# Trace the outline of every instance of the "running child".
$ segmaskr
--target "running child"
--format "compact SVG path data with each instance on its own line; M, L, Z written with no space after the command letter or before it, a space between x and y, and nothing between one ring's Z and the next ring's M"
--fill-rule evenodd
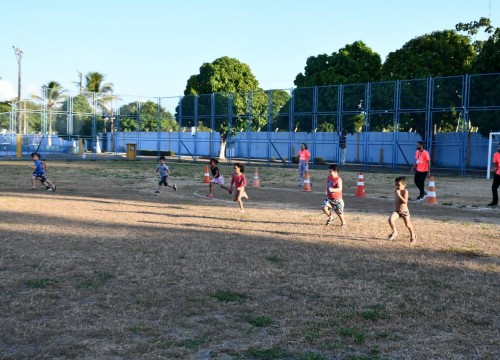
M169 168L165 163L165 158L166 157L162 156L159 159L159 164L158 164L154 173L159 173L160 177L160 179L158 185L158 189L155 193L156 195L160 195L160 189L162 185L166 187L171 187L175 191L177 191L177 187L175 183L173 185L169 185L167 181L168 177L170 176L170 172Z
M206 196L209 198L213 198L213 194L212 190L213 186L212 184L217 184L222 188L226 190L231 194L232 194L232 190L224 185L225 184L224 177L221 175L217 166L218 162L219 161L211 157L210 162L211 172L212 176L209 183L209 194Z
M233 184L236 188L233 196L233 201L238 202L241 212L244 212L242 198L248 199L248 196L245 191L245 188L247 184L247 180L244 171L244 166L239 163L235 163L233 167L235 172L232 174L231 185L231 192L233 189Z
M395 179L395 210L388 219L389 224L393 232L388 236L388 240L393 240L397 237L398 233L396 227L395 222L398 218L402 218L406 226L410 232L410 242L415 242L417 237L414 230L413 226L410 220L410 215L408 207L409 194L406 188L406 178L402 176Z
M40 154L35 152L31 154L31 157L34 163L34 164L29 166L34 170L31 179L31 185L32 185L30 190L35 190L35 180L39 180L43 186L45 184L45 191L56 191L56 186L52 182L48 180L45 173L46 169L46 164L40 160Z
M324 213L329 217L325 225L329 225L333 222L334 218L333 213L337 215L341 222L342 227L347 226L344 217L344 202L342 196L342 180L339 175L339 169L338 165L329 165L329 175L327 179L327 189L326 187L327 198L324 200L322 209Z

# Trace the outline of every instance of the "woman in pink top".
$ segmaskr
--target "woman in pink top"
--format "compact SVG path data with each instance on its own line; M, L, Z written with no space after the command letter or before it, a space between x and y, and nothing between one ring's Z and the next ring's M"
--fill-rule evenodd
M425 180L427 176L430 176L430 157L428 152L424 148L424 142L420 140L417 144L417 150L415 156L415 162L413 166L410 170L410 172L415 171L414 181L421 194L415 200L423 200L427 194L425 191Z
M308 165L310 158L311 155L307 148L307 145L304 143L301 144L301 149L298 153L299 167L299 187L303 186L303 182L304 178L306 172L308 172Z
M490 206L494 206L498 205L498 189L500 186L500 144L499 142L497 152L494 154L493 159L493 163L494 165L491 169L492 172L495 172L492 186L492 190L493 198L492 202L487 205Z
M233 191L233 184L236 189L233 196L233 201L238 202L241 212L244 212L242 198L249 199L245 191L245 188L247 184L247 180L244 171L244 166L239 163L235 163L233 167L235 172L232 174L231 185L231 191Z

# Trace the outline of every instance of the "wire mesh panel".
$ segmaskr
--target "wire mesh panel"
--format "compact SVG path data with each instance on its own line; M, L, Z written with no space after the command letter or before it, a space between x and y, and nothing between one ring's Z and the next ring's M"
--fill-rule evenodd
M428 92L428 79L416 79L412 80L405 80L400 82L399 95L399 106L401 110L424 110L427 108Z

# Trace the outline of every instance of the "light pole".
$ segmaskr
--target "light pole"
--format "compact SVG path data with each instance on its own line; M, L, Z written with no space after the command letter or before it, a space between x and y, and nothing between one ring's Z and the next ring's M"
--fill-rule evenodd
M20 106L21 96L21 61L23 53L22 49L18 47L13 46L18 63L18 97L17 101ZM17 111L16 115L16 119L18 127L18 132L20 135L22 128L20 121L20 117L19 108L18 110L16 106L16 111Z

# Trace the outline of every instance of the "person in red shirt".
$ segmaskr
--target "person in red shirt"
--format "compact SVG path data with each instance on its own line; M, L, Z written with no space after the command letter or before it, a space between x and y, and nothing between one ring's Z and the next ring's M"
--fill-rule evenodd
M498 205L498 189L500 186L500 144L499 142L497 151L494 155L492 160L494 165L491 169L492 172L495 172L492 187L492 192L493 198L492 202L487 205L490 206L494 206Z
M307 148L307 145L304 143L301 144L301 149L298 153L299 167L299 187L302 187L305 173L308 172L308 165L310 158L311 155Z
M430 171L430 157L428 152L424 148L424 142L420 140L417 144L417 150L415 154L415 162L413 166L410 170L410 173L415 170L414 182L419 190L419 196L415 199L418 201L423 200L427 194L425 191L425 180L427 176L431 176Z
M327 179L327 186L326 191L327 197L323 203L323 212L329 217L325 225L329 225L334 221L333 212L337 215L341 222L341 226L343 227L346 225L343 213L344 213L344 202L342 196L342 180L339 175L339 169L338 165L329 165L329 175Z
M235 172L232 174L231 185L231 191L234 193L233 197L233 201L238 202L241 212L244 212L242 198L248 199L248 196L245 191L245 188L247 184L247 180L244 171L244 166L239 163L235 163L233 167ZM233 185L235 186L236 190L233 192Z

